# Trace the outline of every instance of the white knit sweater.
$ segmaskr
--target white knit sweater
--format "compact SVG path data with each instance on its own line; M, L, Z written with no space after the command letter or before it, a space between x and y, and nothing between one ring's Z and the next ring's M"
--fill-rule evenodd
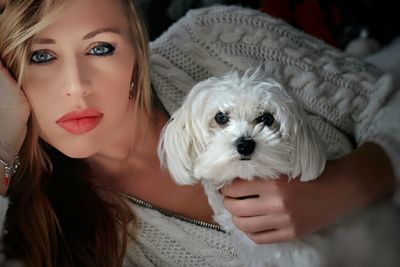
M212 7L189 12L185 17L176 23L158 39L151 43L152 83L157 94L170 114L177 109L192 86L199 81L212 76L217 76L232 70L244 71L261 63L265 65L267 73L282 84L298 99L310 116L315 127L329 146L330 157L335 157L366 141L377 142L385 149L392 161L396 173L396 177L400 177L400 121L396 118L400 113L400 93L392 88L390 77L381 74L379 70L357 59L347 56L341 52L291 27L283 22L253 10L231 7ZM227 236L222 232L186 222L173 217L166 216L155 210L132 204L139 221L138 235L130 245L123 266L240 266L235 250L230 245ZM7 204L5 199L0 197L0 211L5 211Z
M155 91L170 114L177 109L192 86L202 80L212 76L217 76L232 70L244 71L261 63L265 65L268 73L297 97L312 119L312 123L322 137L329 145L329 157L335 157L366 141L373 141L379 143L391 157L398 178L400 174L400 122L396 117L400 112L400 94L392 89L390 76L382 75L378 69L360 60L350 57L335 49L295 29L281 21L253 10L236 7L224 7L220 6L192 11L176 23L165 33L151 44L152 81ZM230 245L226 234L166 216L154 210L132 204L139 221L139 226L137 240L131 244L126 257L126 266L136 265L141 266L241 266L236 253Z
M400 174L400 167L398 163L400 159L400 120L394 117L400 114L399 92L392 87L390 75L384 75L375 67L355 58L349 56L297 30L280 20L275 19L257 11L235 7L225 7L219 6L192 11L176 23L165 33L151 44L152 82L156 92L170 114L179 107L189 89L196 83L211 76L217 76L232 70L244 71L261 63L265 65L268 73L294 95L298 98L310 115L316 115L324 125L317 128L329 144L343 142L342 138L348 139L355 146L366 141L379 142L391 157L398 177Z

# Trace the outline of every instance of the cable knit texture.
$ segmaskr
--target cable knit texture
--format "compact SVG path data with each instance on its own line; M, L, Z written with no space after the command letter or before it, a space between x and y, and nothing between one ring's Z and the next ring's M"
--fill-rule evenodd
M393 90L390 76L384 75L376 68L357 59L347 56L341 52L297 30L280 20L275 19L257 11L235 7L211 7L190 12L158 39L151 44L152 53L152 81L157 93L168 111L172 112L179 107L187 91L196 83L211 76L218 76L230 70L244 71L260 64L265 65L266 73L284 85L290 92L296 96L310 114L317 115L320 121L318 129L332 149L335 142L340 146L348 140L354 145L371 139L374 126L371 122L375 114Z
M155 91L170 114L180 106L185 96L195 83L210 77L221 75L231 70L242 71L265 64L266 73L279 82L299 101L308 113L311 122L327 144L329 157L333 158L347 152L358 144L370 140L378 142L387 150L394 162L399 159L399 123L395 124L394 114L400 113L394 102L399 103L398 99L384 109L380 109L394 93L390 77L381 73L378 69L358 59L349 56L297 30L280 20L275 19L257 11L235 7L218 6L191 11L151 44L152 83ZM225 234L161 215L157 212L133 205L139 221L138 237L127 252L126 267L134 262L141 266L238 266L237 257Z
M282 84L291 94L295 96L312 118L312 122L332 150L331 157L337 156L347 150L349 141L353 147L367 141L374 141L382 145L391 157L396 172L396 176L400 178L400 151L393 151L393 147L399 148L400 142L399 138L400 123L394 117L400 114L399 91L393 87L391 75L383 75L379 69L359 59L352 57L305 34L282 21L254 10L237 7L227 7L219 6L191 11L182 19L176 23L165 33L151 44L152 82L156 92L170 113L177 109L192 86L203 79L221 75L231 70L244 71L254 66L264 65L267 74Z
M157 211L132 204L135 213L138 218L138 229L134 238L135 242L131 242L128 248L123 266L160 266L164 267L189 266L207 266L211 267L218 266L222 267L227 266L243 266L239 261L237 251L230 245L229 237L225 233L186 222L180 220L173 217L168 217L163 215Z

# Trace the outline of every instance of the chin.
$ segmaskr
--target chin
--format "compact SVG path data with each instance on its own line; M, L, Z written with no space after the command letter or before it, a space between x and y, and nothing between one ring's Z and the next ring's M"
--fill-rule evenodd
M88 140L87 138L78 140L74 138L66 138L68 139L57 138L57 141L48 140L44 139L46 142L59 151L63 154L71 158L87 158L92 156L99 151L99 143L95 142L94 139Z
M79 149L74 149L62 147L54 147L58 150L65 155L71 158L81 159L88 158L94 155L95 154L94 150L81 148Z
M245 266L303 267L358 266L400 266L400 257L397 250L400 246L399 216L388 203L365 209L359 214L348 216L332 227L297 240L274 244L256 244L233 224L230 213L223 207L223 198L219 192L220 187L228 184L238 177L248 180L258 177L264 179L277 179L283 174L292 179L308 182L317 179L324 169L327 157L327 145L308 121L307 114L293 96L289 94L281 84L265 76L259 67L257 70L249 70L243 75L233 72L221 77L210 78L195 85L180 108L174 113L162 132L158 149L160 161L169 170L176 184L187 185L199 182L203 185L214 214L214 220L223 227L236 247ZM384 252L385 256L381 256L379 251Z

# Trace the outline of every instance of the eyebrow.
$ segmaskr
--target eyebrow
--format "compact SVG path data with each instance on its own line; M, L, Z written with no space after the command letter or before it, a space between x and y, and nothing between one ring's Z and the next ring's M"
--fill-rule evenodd
M118 29L114 28L102 28L104 29L99 29L91 32L87 34L83 37L83 41L84 40L92 38L101 33L108 32L117 33L115 34L120 34L120 31Z
M120 34L120 32L118 29L114 28L103 28L101 29L95 30L91 32L90 32L83 37L83 41L84 40L90 39L101 33L110 32L118 34ZM33 40L34 43L41 44L55 44L56 42L55 40L48 38L37 38Z

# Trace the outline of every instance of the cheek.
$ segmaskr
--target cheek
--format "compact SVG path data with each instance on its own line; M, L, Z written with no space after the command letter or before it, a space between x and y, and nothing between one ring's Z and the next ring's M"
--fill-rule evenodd
M53 69L48 68L41 70L41 68L28 68L25 73L25 76L22 85L24 91L31 106L33 112L39 124L42 124L48 120L53 115L58 111L57 107L61 104L57 100L56 96L57 92L56 85L57 87L56 78L57 76Z
M113 98L106 99L110 102L114 102L112 100L121 98L122 97L128 99L128 95L130 87L132 73L130 68L125 69L118 67L103 71L99 72L96 74L92 74L91 76L96 78L92 81L95 92L93 93L102 96L106 95Z
M93 97L97 96L107 100L108 104L115 104L121 100L119 99L128 100L129 92L132 76L132 71L134 63L133 55L124 49L118 53L110 57L98 58L94 59L87 63L88 64L81 72L81 79L82 83L86 83L86 85L91 87Z
M128 106L133 101L129 101L129 94L132 72L132 67L129 65L116 65L112 68L105 69L92 77L97 77L93 81L93 87L95 88L91 99L93 104L103 112L112 120L116 123L121 120L124 116Z
M33 81L22 85L23 88L31 107L33 113L41 129L42 128L47 128L50 124L51 117L55 114L57 104L52 96L47 89L47 85L45 84L40 85L35 82L36 81L30 80ZM26 85L29 84L29 86Z
M52 124L54 124L54 118L65 108L60 100L62 93L59 83L60 76L57 72L55 68L45 67L29 67L26 71L22 86L30 104L33 112L41 130L45 130Z

